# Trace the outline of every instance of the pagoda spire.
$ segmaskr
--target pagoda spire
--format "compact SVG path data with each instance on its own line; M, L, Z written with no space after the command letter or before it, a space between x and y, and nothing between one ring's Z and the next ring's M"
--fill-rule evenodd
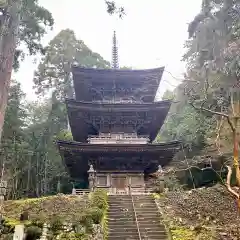
M118 55L118 50L116 36L116 32L115 30L113 36L113 40L112 55L112 67L113 69L117 69L119 68Z

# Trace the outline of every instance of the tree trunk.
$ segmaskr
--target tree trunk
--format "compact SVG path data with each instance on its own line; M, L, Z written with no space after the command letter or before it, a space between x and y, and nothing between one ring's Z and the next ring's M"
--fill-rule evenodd
M28 164L27 179L27 183L26 190L27 196L29 196L30 190L30 185L31 171L31 166L32 156L28 155Z
M236 173L236 182L239 187L240 187L240 177L239 160L239 145L238 140L236 127L235 130L233 132L233 144L234 142L233 151L233 163ZM235 127L237 123L237 119L236 122Z
M44 169L44 179L43 183L44 185L43 190L43 194L46 195L47 191L47 175L48 161L48 152L45 153Z
M8 95L8 91L11 77L12 69L14 58L15 51L19 33L18 32L20 21L21 0L13 0L9 2L9 6L7 11L9 18L6 16L6 24L2 26L1 32L0 47L0 54L1 52L0 61L0 140L1 138L4 121L5 112L7 104Z
M35 179L36 185L36 196L39 197L39 189L40 191L39 183L39 179L40 181L39 176L39 154L37 151L36 158L37 162L36 163L36 181Z

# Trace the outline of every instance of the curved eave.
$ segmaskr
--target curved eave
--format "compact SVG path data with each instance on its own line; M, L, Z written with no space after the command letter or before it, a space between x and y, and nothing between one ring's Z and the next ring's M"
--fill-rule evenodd
M93 128L93 126L86 123L83 118L80 117L79 114L84 112L90 115L102 115L104 118L104 114L109 113L121 113L119 112L125 113L129 112L133 113L140 112L150 112L155 116L153 121L147 126L149 132L143 135L149 135L150 141L154 140L165 120L167 114L171 105L171 101L168 100L151 103L138 103L140 104L132 103L125 104L123 103L118 103L114 104L110 103L97 103L81 102L73 100L66 100L69 121L72 132L73 137L75 141L83 142L87 141L88 135L94 135L98 133L97 129Z
M173 151L174 152L180 150L180 146L181 142L179 141L174 141L165 143L151 144L95 144L81 143L74 141L68 141L58 140L57 143L59 147L60 151L75 151L79 152L92 154L93 153L102 153L107 152L107 153L111 152L116 153L125 152L129 153L138 151L141 152L149 152L153 153Z
M115 83L119 83L124 85L141 84L146 87L151 83L154 87L154 92L150 91L149 94L151 94L153 99L154 99L162 77L164 71L164 67L156 68L152 69L136 70L114 69L104 69L86 68L73 66L72 69L73 79L76 97L76 99L81 100L86 100L91 98L88 94L89 84L91 87L91 83L94 87L94 83L102 83L113 84L113 79Z
M113 156L125 156L127 161L131 161L131 156L145 156L145 161L146 167L152 161L156 163L156 159L159 165L165 166L171 162L176 152L180 150L180 142L176 141L167 143L153 144L140 145L134 144L98 144L88 144L80 143L72 141L58 141L57 143L64 163L68 171L73 178L80 178L86 175L89 168L89 159L100 156L108 156L109 153L112 157L112 161L116 160ZM129 171L133 171L130 168ZM117 167L115 170L117 171Z
M93 102L77 101L73 99L66 99L65 101L68 108L73 108L79 110L85 110L89 111L93 110L102 111L106 111L107 109L111 109L111 111L115 111L118 112L119 110L124 111L129 111L136 110L136 109L141 111L163 109L170 108L172 102L171 100L167 100L159 101L151 103L118 103L100 102L102 103L97 102Z
M155 74L163 73L165 67L161 67L149 69L110 69L112 68L107 69L91 68L87 68L76 66L72 66L72 74L77 77L79 75L83 76L90 80L97 80L100 78L109 79L112 81L113 76L120 80L121 78L125 79L127 77L131 77L137 81L140 78L151 76Z

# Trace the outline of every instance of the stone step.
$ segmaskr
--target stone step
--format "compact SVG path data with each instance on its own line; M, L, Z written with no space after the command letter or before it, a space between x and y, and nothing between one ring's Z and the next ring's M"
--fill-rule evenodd
M108 240L139 240L137 225L135 219L135 214L133 210L132 198L128 195L124 196L109 196L108 225L108 229L109 233ZM138 222L142 240L167 240L168 238L165 227L161 222L161 217L154 200L151 196L137 195L133 195L134 206L136 211Z
M117 205L119 206L115 205L117 206L109 206L109 211L112 210L128 209L129 209L133 210L133 206L131 205Z
M148 199L144 198L134 198L133 196L133 201L135 202L139 201L145 203L151 203L149 202L154 203L155 201L155 200L151 198Z
M168 239L168 235L165 233L166 234L154 233L150 233L148 234L141 234L141 238L144 239L152 240L153 239Z
M122 232L117 232L113 231L115 232L109 233L108 238L109 239L114 237L118 237L120 236L124 239L132 238L137 239L139 240L139 236L138 232L126 232L128 233L124 232L126 233Z
M138 205L147 206L156 206L156 203L154 202L145 202L137 201L139 202L134 201L135 206L140 206Z
M139 237L138 236L134 237L124 236L108 236L108 240L139 240Z
M132 202L132 198L130 197L131 198L128 197L126 198L111 198L107 200L110 202L120 202L125 201Z
M148 231L152 231L157 230L164 231L165 229L165 227L160 225L161 224L157 225L158 224L154 225L150 226L151 225L147 226L143 226L140 224L138 224L141 229L141 230Z
M135 223L133 224L136 225L136 223L135 219L130 219L123 218L119 219L109 219L108 222L109 227L110 225L114 225L115 223L124 224L126 225L127 224Z
M152 198L143 198L133 197L133 201L134 201L138 202L136 201L147 202L154 202L156 201Z
M108 231L116 231L114 230L118 231L116 230L120 231L118 230L127 231L135 231L136 229L136 224L134 225L126 225L128 226L118 225L108 226Z
M151 227L146 225L146 226L139 224L138 223L139 228L143 230L144 231L149 231L154 230L165 231L165 226L161 226L159 223L159 225L155 224L157 225L152 225Z
M139 225L140 227L141 225L141 228L151 229L149 228L154 227L158 227L162 229L165 229L165 226L158 221L154 222L155 223L144 222L138 221Z
M114 214L110 214L108 215L108 219L115 219L124 218L128 218L135 219L135 216L133 212L132 212L128 214L122 214L118 213Z
M118 202L120 203L115 202L110 204L109 203L109 207L115 207L119 206L117 207L124 206L131 206L132 208L132 205L133 207L132 202L126 202L122 203Z
M115 223L124 224L124 225L134 223L136 226L136 223L135 219L130 219L122 218L120 219L112 219L108 220L108 225L111 226L109 225L114 225Z
M126 202L112 202L110 205L109 203L109 207L114 206L132 206L132 202L124 201Z
M118 218L120 219L114 218L109 218L107 219L108 223L109 224L113 223L113 224L117 222L122 223L122 222L126 222L131 223L132 222L136 222L135 219L136 218Z
M158 220L160 223L160 218L159 220L158 216L154 215L141 214L137 214L137 217L138 221L144 220L144 219L149 221L152 220Z
M138 235L138 231L136 226L135 230L131 231L126 231L119 229L114 230L113 232L109 232L109 236L112 235L123 236L134 235Z
M147 212L152 213L160 214L156 211L158 210L150 209L135 209L136 213L141 213L139 212L144 213L149 213Z
M119 217L134 217L135 215L133 211L131 211L127 213L116 212L110 213L112 214L107 214L107 215L109 218L114 217L114 218Z
M107 213L109 215L113 214L114 215L118 214L123 215L133 214L131 213L135 214L134 213L133 209L117 209L119 210L115 209L117 210L109 209Z
M145 230L150 231L151 229L155 230L156 228L156 230L165 231L165 226L163 226L160 224L152 224L152 226L148 225L138 224L139 228Z
M116 208L114 209L121 208L133 208L132 202L131 204L122 204L118 203L120 204L116 204L112 205L114 204L109 204L109 208Z

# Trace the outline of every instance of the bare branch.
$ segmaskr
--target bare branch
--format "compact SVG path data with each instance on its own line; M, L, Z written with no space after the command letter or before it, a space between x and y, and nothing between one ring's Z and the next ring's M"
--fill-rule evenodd
M196 110L200 111L202 110L212 114L215 115L221 116L226 118L228 123L231 128L231 129L234 133L235 129L235 128L233 124L230 119L229 115L225 114L226 113L216 111L206 108L202 106L199 108L193 105L195 104L191 103L189 104Z
M226 185L228 191L234 196L238 199L240 198L239 194L235 191L233 190L230 184L231 180L232 173L232 169L231 167L227 165L226 168L227 166L228 171Z
M217 122L217 130L216 128L217 133L215 141L215 143L219 153L221 154L220 146L221 148L220 139L220 133L223 126L224 120L223 122L224 117L222 115L219 123L219 125Z

